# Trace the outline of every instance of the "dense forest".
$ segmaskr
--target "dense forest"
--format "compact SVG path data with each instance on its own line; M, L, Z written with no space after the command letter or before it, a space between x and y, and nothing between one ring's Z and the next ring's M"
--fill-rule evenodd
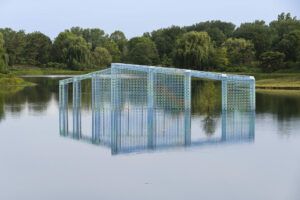
M271 72L280 70L293 71L300 71L300 20L288 13L281 13L277 19L267 24L263 21L256 20L250 23L243 23L237 28L233 23L220 21L207 21L184 27L173 26L145 33L141 36L127 39L122 31L118 31L108 34L98 28L87 29L75 27L60 33L53 41L47 36L40 32L26 33L22 30L16 31L9 28L0 28L0 72L8 72L11 67L20 66L18 67L34 66L45 68L57 68L78 70L106 68L111 62L119 62L150 65L171 66L202 70L257 72L255 71Z

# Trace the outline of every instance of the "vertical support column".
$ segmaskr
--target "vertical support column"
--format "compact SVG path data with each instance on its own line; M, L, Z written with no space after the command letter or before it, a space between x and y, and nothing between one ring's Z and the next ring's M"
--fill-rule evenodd
M255 136L255 119L256 99L256 94L255 83L255 79L252 75L251 77L250 88L250 119L250 126L249 130L250 134L250 139L254 140Z
M250 110L255 110L256 108L256 99L255 94L256 96L255 85L255 79L252 75L250 78L251 78L250 85Z
M227 94L228 96L227 80L227 76L226 74L222 74L222 78L221 82L222 86L222 95L221 93L222 99L222 128L221 139L222 141L226 140L227 123L227 108L228 104L227 99L228 101Z
M227 97L228 90L227 85L227 76L226 74L222 74L222 110L227 110L227 104L228 106Z
M154 131L155 127L154 110L154 69L150 68L147 75L147 145L149 149L154 149L155 147L156 140Z
M255 138L255 111L253 110L249 112L248 111L250 119L249 122L250 123L249 126L249 138L250 140L254 140Z
M79 139L81 136L81 82L80 80L76 80L76 78L74 78L73 83L73 135L74 137Z
M94 98L95 108L95 138L97 142L100 142L100 131L101 121L100 117L101 101L101 84L100 80L99 75L96 74L95 76L94 85L95 83L94 90L95 94Z
M227 129L227 123L229 123L227 120L227 110L223 109L222 110L222 128L221 139L222 141L226 141Z
M64 83L60 83L59 86L59 119L60 135L64 135L64 136L68 135L68 85Z
M96 76L94 73L92 76L92 88L91 86L92 94L92 142L95 143L97 142L97 126L100 124L98 123L97 122L97 104L96 100L97 92L97 83Z
M120 94L121 90L120 85L120 81L118 75L118 69L116 68L112 68L111 71L111 150L112 154L116 154L119 152L120 146L120 141L121 137L120 132L120 111L121 107L120 102Z
M185 140L185 145L188 146L191 144L191 73L188 69L184 74L184 122Z

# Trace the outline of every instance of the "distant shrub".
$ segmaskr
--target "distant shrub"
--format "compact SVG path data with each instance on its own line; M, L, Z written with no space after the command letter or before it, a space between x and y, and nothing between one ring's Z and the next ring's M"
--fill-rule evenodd
M300 71L300 61L296 62L293 62L289 61L291 62L286 62L285 64L285 68L294 71L292 70L296 71Z
M263 70L263 71L268 72L272 72L277 70L283 67L283 61L285 57L285 54L277 51L268 51L266 52L262 53L260 57L261 62L261 66Z
M67 68L67 65L63 63L52 62L48 62L45 66L45 67L50 68L57 68L62 69Z

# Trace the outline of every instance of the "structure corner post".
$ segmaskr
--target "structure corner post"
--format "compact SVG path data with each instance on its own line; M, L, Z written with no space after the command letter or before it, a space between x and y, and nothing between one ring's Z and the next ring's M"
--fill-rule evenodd
M60 134L65 136L68 135L68 98L68 84L62 83L60 83L59 86L59 120Z
M155 140L156 142L155 135L155 127L154 108L154 73L153 69L149 69L148 73L147 74L147 145L149 149L151 149L155 148Z
M73 133L74 137L79 138L81 138L81 81L79 80L74 79L73 84Z
M112 154L117 154L119 150L121 144L120 143L121 136L120 129L120 122L121 124L120 117L121 101L120 96L121 88L120 81L118 75L118 71L116 68L112 68L111 73L111 150Z
M184 122L185 140L185 145L188 146L191 144L191 94L191 73L190 71L186 71L184 74Z

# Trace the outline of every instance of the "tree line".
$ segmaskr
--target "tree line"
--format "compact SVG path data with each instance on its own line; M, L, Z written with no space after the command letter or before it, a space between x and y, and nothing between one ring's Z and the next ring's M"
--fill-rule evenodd
M267 24L263 21L256 20L250 23L243 23L237 28L233 23L220 21L207 21L184 27L174 26L145 33L141 36L127 39L122 31L118 31L108 34L98 28L87 28L73 27L60 33L53 41L47 36L40 32L26 33L22 30L16 31L9 28L0 28L0 71L7 71L12 66L31 66L59 68L78 70L91 69L99 69L107 67L112 62L119 62L149 65L172 66L200 70L245 71L261 71L270 72L278 70L300 70L300 20L288 13L281 13L277 19Z

